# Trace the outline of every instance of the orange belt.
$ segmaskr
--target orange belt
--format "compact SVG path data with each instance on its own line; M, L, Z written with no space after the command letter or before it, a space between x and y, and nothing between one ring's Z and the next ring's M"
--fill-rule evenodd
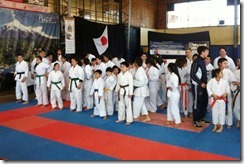
M181 94L183 105L183 109L187 109L188 99L188 95L186 91L185 92L185 87L189 84L185 83L181 83L180 85L181 89Z
M225 98L221 97L217 98L219 99L213 101L211 105L211 109L212 109L217 100L224 100L226 103L227 101Z

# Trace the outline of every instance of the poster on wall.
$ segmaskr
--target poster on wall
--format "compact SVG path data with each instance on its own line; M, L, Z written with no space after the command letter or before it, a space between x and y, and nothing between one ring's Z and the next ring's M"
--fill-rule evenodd
M207 46L209 49L210 43L210 38L209 33L208 31L195 33L181 34L172 34L166 33L150 32L149 30L148 35L148 39L149 53L152 55L156 54L164 55L165 57L170 59L179 57L185 55L185 49L189 47L192 49L192 54L197 53L197 47L201 45Z
M74 18L65 18L65 50L66 54L74 54L75 52L75 27Z
M1 8L0 9L0 18L1 16L0 23L0 64L13 64L15 61L15 57L16 53L20 53L24 54L25 60L29 61L33 59L35 54L32 53L37 49L41 48L47 52L52 49L58 48L59 44L60 33L59 22L59 18L58 14L52 13L43 13L31 12Z
M29 11L44 12L48 12L48 1L46 0L0 0L0 7L3 8L8 8L22 10Z

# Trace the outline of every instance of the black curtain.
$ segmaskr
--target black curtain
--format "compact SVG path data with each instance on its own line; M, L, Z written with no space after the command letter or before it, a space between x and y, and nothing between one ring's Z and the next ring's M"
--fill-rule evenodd
M76 44L75 42L76 50L76 55L79 57L83 58L87 52L89 52L96 56L98 56L99 55L92 38L96 38L100 37L103 32L106 25L89 21L79 17L75 17L75 38ZM115 56L120 53L123 55L125 54L125 27L122 23L117 25L107 25L108 27L108 34L109 46L105 53L109 54L111 58Z

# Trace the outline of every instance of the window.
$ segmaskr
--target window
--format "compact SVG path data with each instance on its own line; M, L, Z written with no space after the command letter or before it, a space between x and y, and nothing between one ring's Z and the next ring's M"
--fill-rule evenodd
M174 6L174 11L168 11L167 14L167 28L176 28L193 27L214 26L230 25L234 25L234 5L227 6L227 0L204 0L206 1L201 1L182 3L175 3ZM240 25L240 5L238 5L237 9L237 13L238 17L237 24Z

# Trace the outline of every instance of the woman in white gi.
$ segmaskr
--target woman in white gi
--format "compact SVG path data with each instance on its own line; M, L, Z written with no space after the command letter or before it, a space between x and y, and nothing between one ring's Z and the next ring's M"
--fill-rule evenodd
M103 58L102 56L98 56L96 59L96 66L95 70L101 70L102 72L102 78L104 79L106 75L106 71L107 65L106 64L102 62Z
M84 72L82 68L78 65L78 59L74 57L72 58L71 59L71 65L72 65L69 71L69 78L70 78L69 82L70 100L70 111L72 111L77 110L74 112L81 112L82 110L81 94L82 92L82 83L84 80Z
M219 68L223 71L223 79L224 79L228 82L229 86L236 83L236 79L233 72L229 69L228 68L228 60L225 58L220 58L218 61ZM233 115L232 102L232 98L231 94L228 94L227 99L228 106L227 107L228 109L226 119L227 128L231 128L231 127L233 124Z
M22 101L22 100L24 101L23 104L28 104L28 94L27 85L26 81L29 73L29 70L27 62L23 60L23 56L22 54L18 54L17 57L18 62L16 64L15 72L14 74L16 82L16 95L17 103Z
M183 112L185 117L184 116L184 121L186 121L188 116L188 86L191 84L188 81L189 76L187 68L187 62L186 58L182 58L177 58L175 62L175 63L177 67L180 78L181 83L180 84L179 83L180 87L179 89L181 94L180 97L180 112Z
M169 63L168 66L168 75L166 76L167 84L167 95L168 99L167 114L167 120L166 125L170 125L173 120L175 122L175 126L179 126L181 122L180 112L179 109L180 93L178 88L180 83L181 83L177 68L175 64L176 63Z
M92 87L93 79L93 71L90 65L89 59L87 58L85 58L84 61L85 66L84 71L84 77L85 75L84 82L84 102L83 109L88 110L92 108L93 108L93 98L90 97L90 92Z
M36 59L36 65L34 66L35 74L35 83L36 87L35 91L37 100L38 101L37 106L42 105L43 107L47 105L48 105L49 101L48 103L47 88L47 73L51 71L50 68L51 68L50 65L46 64L47 63L42 62L42 58L41 56L37 56Z
M67 61L67 57L66 56L62 56L61 59L62 63L61 68L62 66L61 70L63 74L65 81L65 87L62 91L61 93L62 95L62 99L68 101L70 101L70 97L69 84L68 86L69 82L69 71L71 67L71 63Z
M146 64L148 68L147 75L148 79L149 95L149 96L145 98L145 102L146 108L147 108L149 112L151 112L155 113L157 110L157 99L159 88L158 82L159 78L159 70L155 65L153 59L149 58L146 60Z
M126 118L126 125L130 125L133 121L132 111L131 100L133 93L133 79L132 74L128 71L129 65L127 62L122 62L120 65L121 72L119 73L116 87L115 91L118 95L119 96L118 105L118 120L116 120L117 123L120 122L124 121Z
M223 73L221 69L215 69L213 74L214 76L214 78L210 79L210 80L207 84L207 90L209 97L211 97L212 118L212 120L214 125L213 132L221 132L223 131L223 127L225 123L225 117L226 99L227 95L230 94L230 88L228 83L225 79L221 78L223 77ZM217 126L220 125L220 127Z
M92 97L94 96L95 105L93 113L94 114L89 117L93 117L98 116L103 117L103 119L107 119L106 111L105 107L104 96L104 89L105 83L102 77L102 71L100 70L96 70L95 73L95 79L92 86L90 93L90 97Z
M55 63L54 66L54 70L49 73L48 77L47 86L50 92L50 100L53 111L57 106L56 102L58 102L58 106L59 110L62 110L63 108L63 102L61 96L61 90L63 90L65 86L65 82L63 74L59 69L60 69L60 65L59 63Z
M112 116L114 112L113 97L114 89L116 85L116 80L112 74L113 70L111 67L108 67L106 70L105 84L104 93L105 105L106 111L108 116Z
M148 81L148 80L145 69L142 66L142 62L143 62L141 58L137 58L135 61L136 72L133 80L134 90L134 94L133 92L134 97L133 104L133 116L135 121L139 121L140 114L144 115L147 117L142 121L144 122L151 121L151 119L149 116L148 111L145 104L145 98L149 96Z

